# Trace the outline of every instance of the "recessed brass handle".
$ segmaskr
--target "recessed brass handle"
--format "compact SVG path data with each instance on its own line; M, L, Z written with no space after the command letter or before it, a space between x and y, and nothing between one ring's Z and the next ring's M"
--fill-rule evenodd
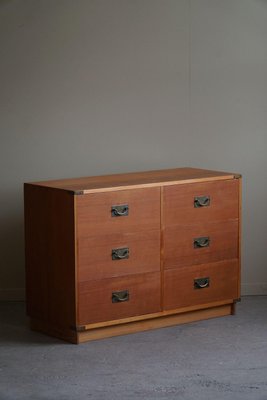
M210 196L198 196L194 198L194 207L197 208L210 206Z
M115 205L111 207L111 216L114 217L127 216L129 213L129 206L126 204L122 205Z
M194 288L197 289L201 289L209 287L210 282L210 278L208 277L204 277L206 278L199 278L194 280Z
M210 238L208 237L197 237L199 238L194 238L193 241L194 248L200 248L209 247L210 243Z
M129 291L127 290L122 291L112 292L112 303L124 302L129 301Z
M112 260L116 260L127 259L129 258L129 249L127 246L126 248L122 248L112 249Z

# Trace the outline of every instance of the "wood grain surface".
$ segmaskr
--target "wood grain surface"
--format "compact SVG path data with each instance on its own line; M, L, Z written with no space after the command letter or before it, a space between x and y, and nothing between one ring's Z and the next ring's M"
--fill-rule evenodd
M176 185L163 188L163 213L164 225L169 227L173 225L184 225L193 224L198 222L223 221L230 219L237 219L239 215L239 204L238 200L239 196L239 179L233 179L231 180L227 180L215 182L189 184L185 185ZM210 205L206 207L194 208L194 198L198 196L210 196Z
M86 237L81 237L78 241L78 282L90 280L104 279L118 276L122 276L155 271L160 271L160 231L158 230L134 232L122 233L109 233L101 235ZM112 249L123 248L129 248L129 258L114 260L112 258Z
M144 230L160 229L160 188L148 188L144 189L140 189L91 194L76 196L76 216L77 236L78 240L82 237L111 234L114 233L142 232ZM112 217L111 210L113 205L125 205L126 203L129 208L129 214L125 216Z
M172 226L165 229L164 238L164 268L174 268L198 264L202 264L224 260L237 258L239 253L238 236L239 235L238 220L236 219L217 222L204 222L197 224L192 224L187 226L181 225ZM194 239L200 237L209 237L209 246L201 248L194 248Z
M170 309L189 306L227 299L236 299L238 296L238 259L215 263L186 267L178 269L172 269L164 271L164 309ZM194 289L194 279L207 278L207 276L210 280L210 286L202 289Z
M147 314L160 311L160 272L135 275L124 277L93 281L88 281L79 283L78 288L78 325L84 325L97 322L106 321L138 315ZM112 303L112 292L128 290L129 294L129 301L118 303Z

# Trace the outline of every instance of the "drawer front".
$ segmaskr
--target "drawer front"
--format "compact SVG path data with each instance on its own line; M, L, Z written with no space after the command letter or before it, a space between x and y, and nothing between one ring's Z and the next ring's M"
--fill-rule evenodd
M148 273L122 278L107 279L102 281L95 281L83 282L78 285L78 322L80 325L126 318L160 311L160 273Z
M156 271L160 271L160 233L158 229L153 231L145 231L138 233L126 233L106 234L99 237L83 237L78 240L78 282L91 280L102 279L120 276Z
M166 310L209 303L214 301L218 301L236 299L238 296L238 260L231 260L221 262L177 269L168 270L164 272L164 309Z
M160 188L146 188L144 189L123 190L100 193L95 193L78 196L76 196L76 217L77 237L91 236L105 232L139 232L142 230L160 229Z
M164 268L166 269L198 264L202 264L219 261L226 259L233 259L238 257L238 220L229 221L214 223L201 223L196 225L186 226L174 226L165 229L164 236Z
M235 179L222 181L199 183L180 185L169 186L164 188L163 201L163 219L165 227L169 226L185 224L185 225L200 222L217 221L238 218L238 208L239 180Z

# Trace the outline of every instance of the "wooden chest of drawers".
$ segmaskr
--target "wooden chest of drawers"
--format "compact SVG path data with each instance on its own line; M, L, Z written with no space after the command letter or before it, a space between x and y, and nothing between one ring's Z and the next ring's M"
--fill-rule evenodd
M26 183L24 187L25 205L26 287L27 312L30 317L32 328L74 343L116 335L130 333L234 313L235 302L240 298L240 199L241 176L237 174L189 168L176 169L42 182Z

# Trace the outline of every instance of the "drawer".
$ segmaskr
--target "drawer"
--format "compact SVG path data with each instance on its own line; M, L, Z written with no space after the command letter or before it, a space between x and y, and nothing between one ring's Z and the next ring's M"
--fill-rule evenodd
M127 275L156 271L160 271L160 230L146 231L138 233L126 233L104 234L100 236L82 237L78 240L78 281L83 281L101 279Z
M236 299L238 296L238 260L231 260L227 261L177 269L168 270L164 272L164 309L166 310L189 306L199 305L216 301Z
M113 191L101 193L95 193L76 196L76 224L78 237L91 236L104 232L139 232L142 230L160 229L160 188L146 188L140 189Z
M113 320L151 313L160 311L161 290L160 289L160 273L155 273L141 274L127 277L108 279L100 281L95 281L83 282L78 285L78 324L83 325L93 323Z
M197 264L203 264L228 259L238 258L238 234L239 236L238 220L227 221L214 223L203 223L187 226L173 226L164 230L164 249L163 256L165 269Z
M189 184L176 185L164 187L163 192L163 220L165 226L179 225L181 224L185 225L195 223L196 221L201 222L216 221L232 219L238 218L239 204L238 206L239 190L239 179L230 180Z

